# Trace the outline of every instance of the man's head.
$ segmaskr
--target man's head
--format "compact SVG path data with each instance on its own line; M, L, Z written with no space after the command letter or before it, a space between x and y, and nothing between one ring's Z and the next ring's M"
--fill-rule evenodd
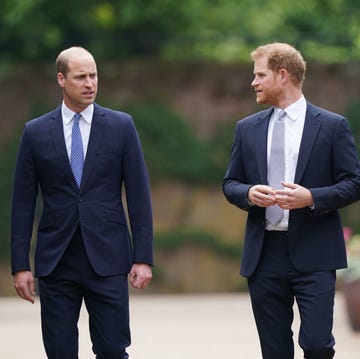
M292 101L301 94L303 81L304 81L306 69L306 64L300 52L290 45L285 43L274 43L265 45L259 47L250 54L254 62L254 73L255 77L252 85L257 92L257 99L258 103L267 104L278 105L283 102L287 103Z
M81 47L71 47L61 52L58 56L56 61L57 77L58 83L62 90L65 105L75 112L79 112L95 101L98 84L97 69L95 61L92 55L85 49Z
M290 79L295 86L301 87L303 82L305 78L306 64L300 52L290 45L285 43L273 43L271 44L263 45L254 50L251 54L252 59L255 61L260 58L265 58L269 69L275 72L285 69L290 75Z

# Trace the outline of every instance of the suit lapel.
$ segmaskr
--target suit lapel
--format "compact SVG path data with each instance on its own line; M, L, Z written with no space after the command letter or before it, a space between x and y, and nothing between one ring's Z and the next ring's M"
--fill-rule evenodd
M105 127L106 121L105 113L101 109L98 105L94 104L94 112L91 126L91 130L89 140L83 171L81 184L80 187L80 192L84 188L91 172L95 159L97 151L102 139Z
M253 138L256 149L256 154L261 184L267 184L267 145L268 127L271 115L273 111L273 108L271 108L261 113L261 117L259 114L258 121L254 127L254 134Z
M66 176L71 184L77 188L77 185L73 175L68 155L65 142L63 126L62 118L61 113L61 107L59 107L54 113L51 117L51 135L59 160L60 165L63 167Z
M319 130L321 126L321 122L318 118L319 113L314 106L309 103L308 102L307 107L303 132L300 146L298 159L295 176L294 183L300 183L306 167L308 161L316 138Z

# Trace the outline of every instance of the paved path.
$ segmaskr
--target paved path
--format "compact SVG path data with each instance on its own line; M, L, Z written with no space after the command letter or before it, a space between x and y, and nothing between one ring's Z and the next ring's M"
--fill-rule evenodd
M251 311L248 294L172 295L140 295L131 296L131 311L133 343L129 349L130 359L261 359L257 335ZM14 359L46 359L42 346L40 330L39 300L34 306L17 298L0 298L0 345L1 358ZM343 297L339 292L336 297L334 333L337 340L336 350L338 359L355 359L359 358L360 340L360 333L351 332L344 309ZM93 359L87 326L86 312L82 311L79 325L80 331L80 359ZM295 315L294 331L297 338L299 318ZM296 359L302 358L301 351L296 347Z

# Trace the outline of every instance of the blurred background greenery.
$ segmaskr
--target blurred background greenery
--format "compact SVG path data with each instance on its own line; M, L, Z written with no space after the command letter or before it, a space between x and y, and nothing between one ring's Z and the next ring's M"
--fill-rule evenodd
M0 58L3 62L23 60L34 61L53 60L59 49L78 43L84 44L92 50L98 60L117 59L132 56L153 56L171 59L198 59L226 61L247 61L249 51L261 43L277 40L290 42L300 49L308 60L317 60L323 62L345 62L358 60L360 56L359 19L360 15L359 2L355 0L301 0L295 1L279 0L183 0L178 2L171 0L65 0L56 2L47 0L2 0L0 7L0 18L1 24L0 41L1 51Z
M154 280L150 290L156 292L181 292L232 291L244 289L245 283L238 275L242 237L246 214L226 203L221 192L221 181L226 168L236 120L258 109L250 85L253 70L248 53L260 44L275 41L289 42L301 50L309 66L304 90L306 97L316 104L346 115L360 144L360 4L358 0L216 0L106 0L51 1L47 0L2 0L0 4L0 73L2 118L0 125L0 295L13 294L9 269L9 216L13 169L19 139L24 122L58 105L61 98L55 79L54 61L59 51L69 46L80 45L91 51L97 60L100 80L98 103L132 113L142 142L151 177L154 208L156 264ZM344 224L360 232L359 205L355 204L343 210Z

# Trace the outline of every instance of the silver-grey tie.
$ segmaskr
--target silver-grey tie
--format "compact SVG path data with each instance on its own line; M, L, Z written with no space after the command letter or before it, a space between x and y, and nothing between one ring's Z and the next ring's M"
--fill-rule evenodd
M286 113L283 109L279 113L277 118L274 122L270 154L270 158L268 172L268 185L273 188L277 189L281 188L281 181L283 181L285 176L285 153L284 148L285 144L284 125L284 117ZM266 211L266 219L273 225L278 224L282 219L284 210L278 206L274 205L267 208Z

